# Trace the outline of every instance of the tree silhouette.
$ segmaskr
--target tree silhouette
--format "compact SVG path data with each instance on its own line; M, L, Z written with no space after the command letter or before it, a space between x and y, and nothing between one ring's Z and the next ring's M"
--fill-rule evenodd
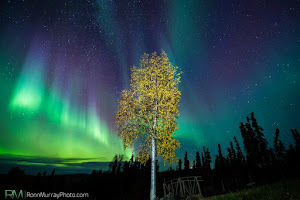
M263 128L259 126L253 112L249 115L251 115L251 119L253 130L255 137L255 139L258 145L258 149L260 156L260 164L264 166L266 166L268 163L269 159L268 150L268 146L267 148L268 143L262 131L263 131Z
M17 187L18 188L24 186L26 175L24 171L25 170L23 170L17 166L16 167L12 167L8 172L8 177L9 179L7 180L12 181L13 185L13 187Z
M267 142L263 133L262 134L263 129L258 125L257 121L254 116L254 115L253 111L251 114L251 118L247 117L247 122L244 124L241 122L239 127L241 132L242 138L243 136L244 147L247 154L247 163L249 167L253 169L257 169L266 167L269 163L270 158L269 153L269 151L267 147Z
M118 175L120 173L121 167L122 162L124 157L123 155L115 155L112 162L109 164L110 172L114 175Z
M110 171L112 174L116 174L117 164L118 166L118 157L116 154L114 158L113 159L113 160L109 165Z
M225 166L225 161L222 151L221 146L222 145L218 144L218 152L219 162L219 166L220 168L224 168Z
M205 165L205 159L204 155L205 151L205 147L203 145L203 152L201 154L202 165L203 169Z
M220 162L219 155L216 155L215 162L215 164L214 165L216 170L220 169Z
M230 142L230 148L232 155L234 161L236 161L237 157L235 150L233 146L233 144L234 143Z
M186 171L190 170L189 169L190 164L188 159L187 152L185 153L184 162L184 170Z
M201 165L200 153L198 152L196 152L196 156L195 161L196 161L195 168L198 170L200 170L202 166Z
M130 168L134 163L134 155L132 154L130 161Z
M251 167L252 167L257 163L256 160L256 159L258 155L257 150L258 149L257 144L255 141L254 136L252 129L252 128L249 123L244 124L241 122L239 127L243 138L244 147L247 154L247 164ZM247 121L249 122L249 118L247 116Z
M118 163L116 171L116 174L120 174L122 161L123 161L124 155L119 155L118 159Z
M123 172L127 174L129 170L130 166L130 162L129 161L125 161L123 165Z
M20 177L25 175L24 170L20 169L17 165L17 167L13 167L9 170L8 175L11 176L16 177Z
M296 149L297 152L300 152L300 135L296 129L294 128L295 129L291 129L294 140L295 141Z
M54 176L55 172L55 168L54 168L51 174L51 176Z
M227 148L228 154L226 159L227 167L231 167L232 166L234 161L233 156L232 149L231 148Z
M275 155L278 161L280 161L281 164L283 164L285 157L285 149L284 145L280 139L279 141L279 132L280 132L278 128L277 127L275 134L274 145Z
M210 153L207 147L205 150L205 146L203 146L204 156L203 168L206 172L207 173L211 171L211 158Z
M241 150L240 146L236 137L234 136L233 140L234 138L234 140L237 153L236 152L237 158L237 163L241 165L244 164L245 160L245 158Z
M181 171L182 169L182 162L180 158L178 161L178 170Z

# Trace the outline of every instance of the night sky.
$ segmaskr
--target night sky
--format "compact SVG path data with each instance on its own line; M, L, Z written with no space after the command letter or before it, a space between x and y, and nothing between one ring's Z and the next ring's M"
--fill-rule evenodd
M125 1L95 1L31 0L0 2L0 165L2 173L6 173L9 167L13 164L43 168L50 167L62 167L58 173L79 172L91 173L90 169L99 168L99 162L110 162L115 154L125 154L128 158L136 149L124 152L121 140L116 135L114 120L121 91L129 87L130 65L138 66L142 54L165 50L173 65L177 66L183 71L182 75L179 128L176 135L182 146L177 155L183 159L184 152L188 150L190 160L194 159L196 151L201 151L203 145L209 148L215 158L218 143L225 149L236 135L241 145L243 145L238 122L245 121L250 112L254 112L259 124L263 127L269 146L273 144L275 129L280 128L280 139L287 145L293 143L290 128L300 128L300 1L275 0L229 1L225 0L213 1L202 0L188 1Z

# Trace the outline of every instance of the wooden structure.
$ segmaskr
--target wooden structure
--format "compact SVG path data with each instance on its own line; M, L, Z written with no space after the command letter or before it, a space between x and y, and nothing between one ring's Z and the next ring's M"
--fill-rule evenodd
M182 177L168 181L163 183L164 195L165 196L170 193L173 193L175 197L178 197L183 198L187 196L194 195L198 195L202 196L200 185L199 181L200 182L204 180L201 180L201 176L191 176L189 177Z

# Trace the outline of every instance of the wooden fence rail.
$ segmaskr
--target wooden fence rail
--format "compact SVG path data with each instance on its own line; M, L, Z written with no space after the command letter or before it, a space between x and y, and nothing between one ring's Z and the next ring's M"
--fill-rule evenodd
M182 177L168 181L163 183L164 194L165 196L170 193L172 193L177 197L183 198L187 196L194 195L198 195L202 196L200 185L199 181L200 182L204 180L201 180L201 176L191 176L189 177Z

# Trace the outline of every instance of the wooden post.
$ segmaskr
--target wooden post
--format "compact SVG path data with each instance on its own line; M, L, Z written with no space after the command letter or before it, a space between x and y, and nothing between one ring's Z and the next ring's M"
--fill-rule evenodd
M198 191L199 189L199 195L202 196L202 194L199 182L196 176Z
M221 183L223 192L225 192L224 183L223 185L223 180L221 180Z

